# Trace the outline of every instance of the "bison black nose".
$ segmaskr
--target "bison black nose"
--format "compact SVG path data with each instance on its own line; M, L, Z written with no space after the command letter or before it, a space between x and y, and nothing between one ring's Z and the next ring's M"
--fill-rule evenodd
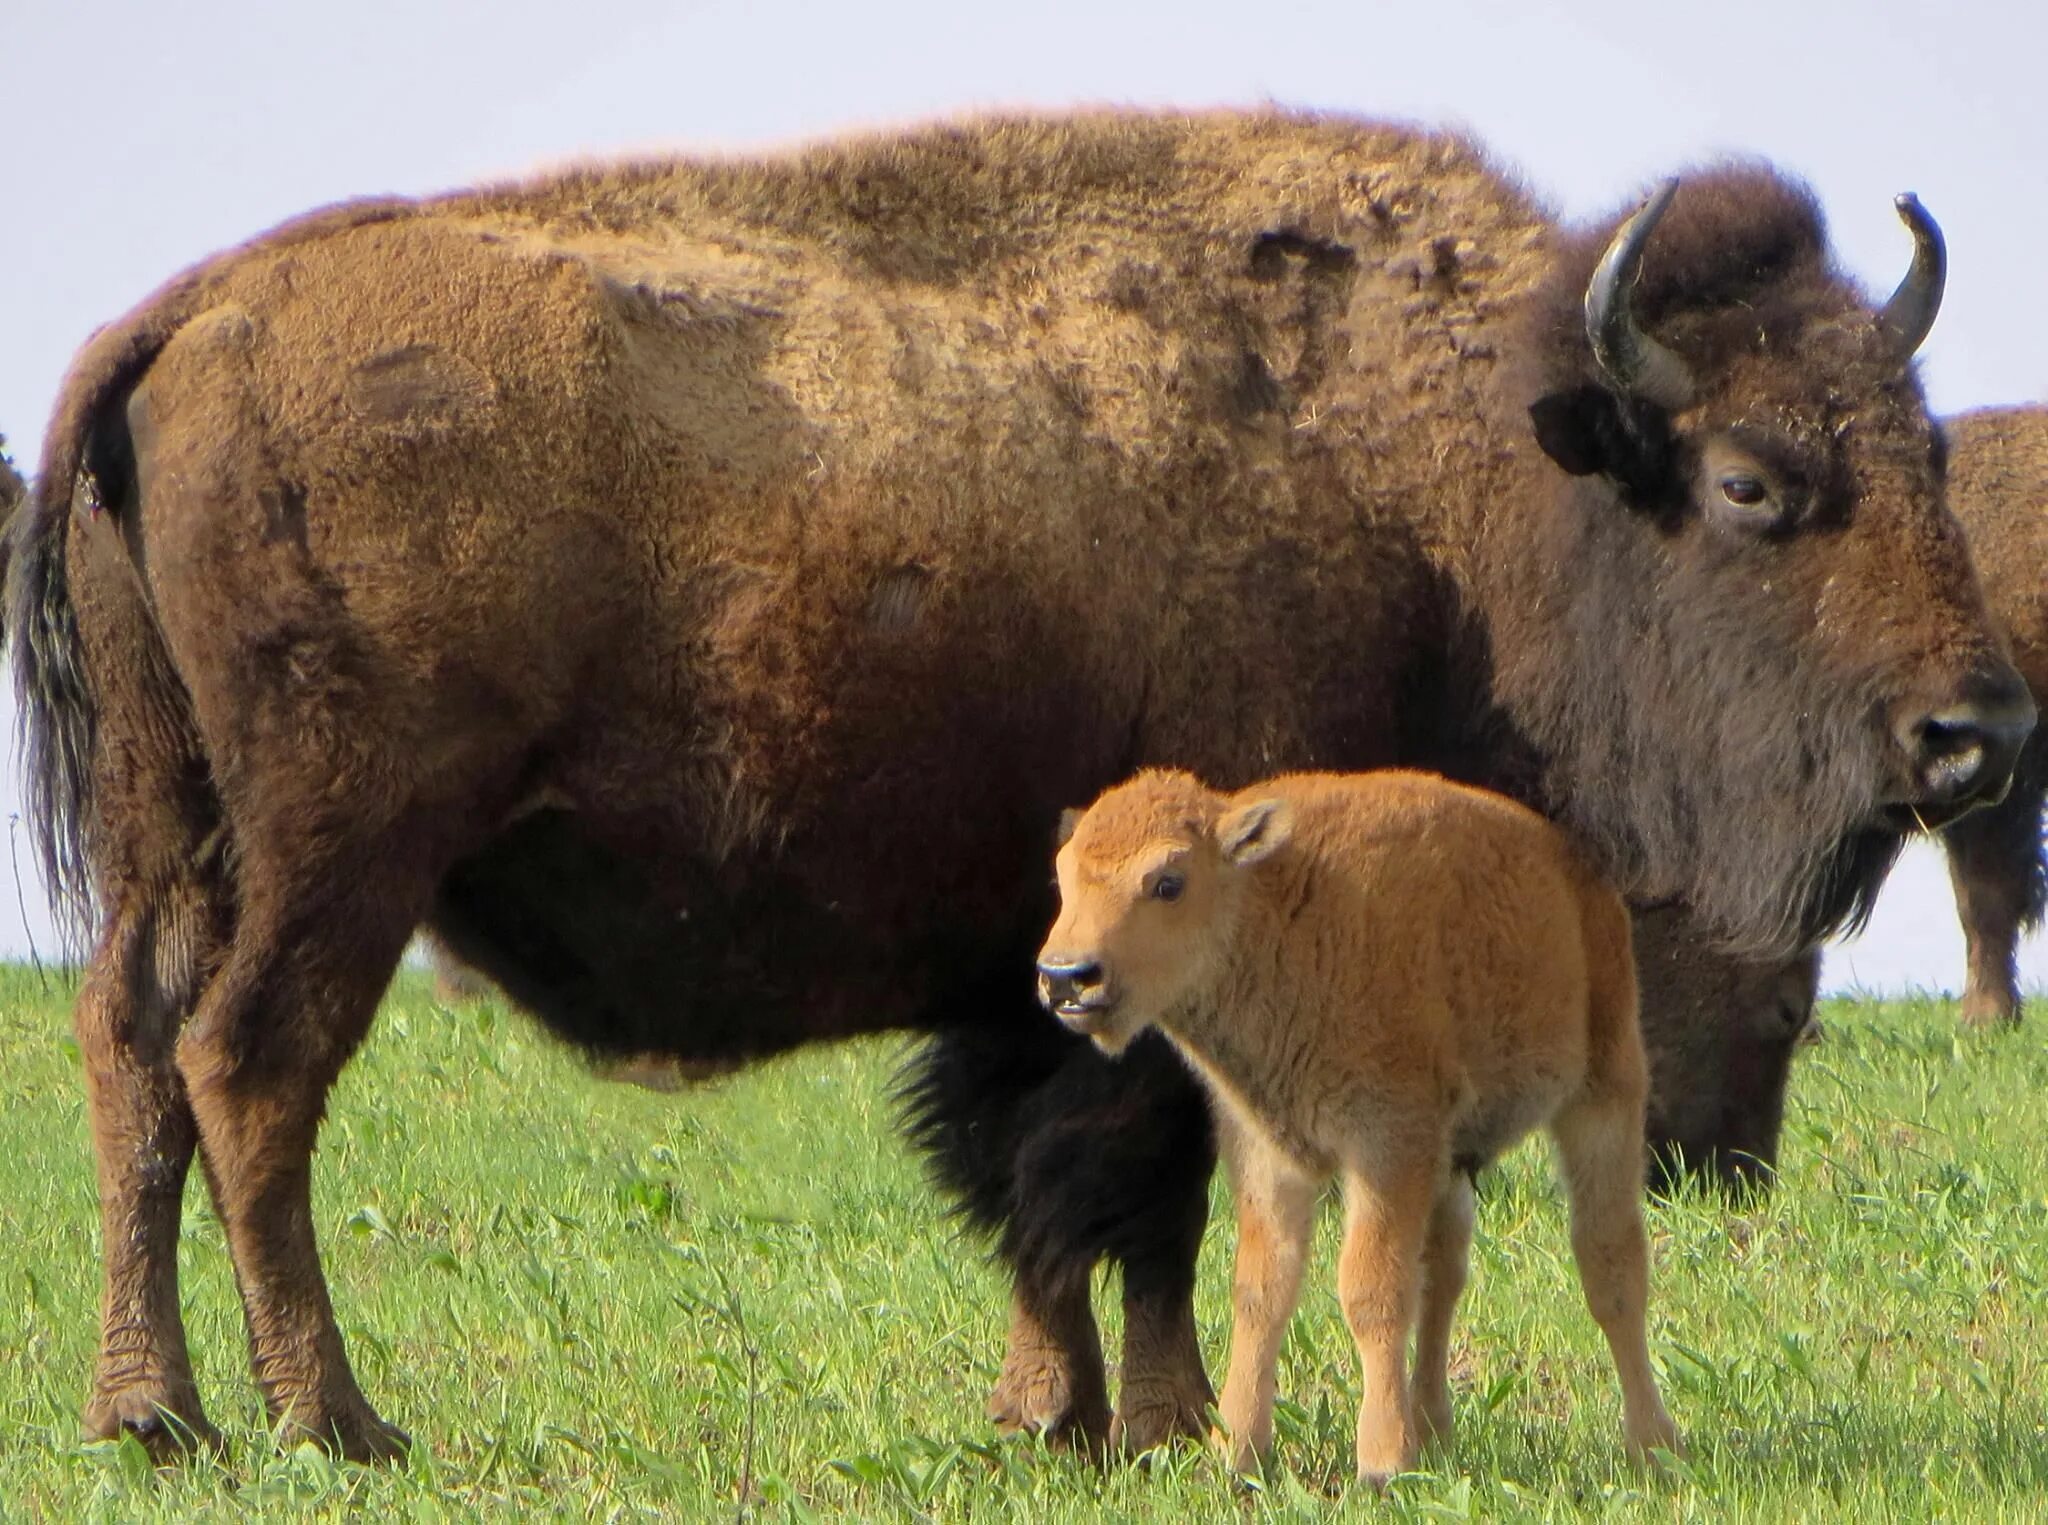
M1086 1006L1101 994L1104 984L1104 971L1100 961L1050 958L1041 960L1038 965L1040 1000L1050 1008Z
M1910 760L1921 794L1915 804L1957 811L2002 801L2010 785L2017 758L2036 722L2036 705L2016 674L2001 674L1977 684L1963 700L1901 722L1896 733Z

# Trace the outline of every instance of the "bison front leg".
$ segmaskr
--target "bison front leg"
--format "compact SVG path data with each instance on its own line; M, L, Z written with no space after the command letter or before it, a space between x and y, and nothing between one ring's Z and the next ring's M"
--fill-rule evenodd
M1110 1443L1127 1454L1138 1455L1180 1438L1201 1439L1206 1433L1215 1395L1205 1371L1194 1314L1193 1294L1199 1248L1208 1213L1205 1179L1196 1190L1181 1189L1182 1222L1147 1253L1125 1260L1123 1297L1124 1329L1122 1375Z
M1441 1182L1438 1161L1424 1154L1407 1160L1375 1156L1352 1162L1344 1174L1345 1226L1338 1268L1339 1300L1361 1364L1361 1402L1354 1441L1358 1479L1376 1487L1415 1465L1419 1444L1406 1358L1409 1335L1416 1326L1423 1258Z
M1015 1276L1009 1346L988 1410L1000 1425L1101 1446L1111 1432L1100 1344L1088 1296L1094 1269L1106 1259L1124 1268L1127 1323L1120 1435L1133 1450L1155 1445L1205 1412L1210 1396L1194 1341L1191 1289L1215 1156L1207 1105L1189 1072L1163 1039L1150 1033L1114 1062L1048 1019L1005 967L974 1003L987 1019L936 1034L903 1083L911 1133L972 1221L994 1234Z
M1422 1443L1447 1451L1453 1441L1453 1409L1449 1381L1450 1338L1456 1307L1466 1285L1474 1220L1474 1187L1471 1175L1455 1170L1439 1192L1431 1214L1423 1258L1423 1276L1411 1387L1415 1420L1420 1429Z
M1962 1023L1976 1028L2016 1023L2022 1012L2016 972L2016 949L2023 929L2040 918L2045 891L2041 836L2044 784L2041 759L2025 756L2011 790L2004 802L1966 816L1943 833L1952 882L1967 946L1967 981L1959 1013Z
M1234 1316L1226 1381L1219 1405L1220 1431L1215 1437L1235 1470L1252 1471L1261 1466L1272 1449L1277 1363L1287 1329L1297 1306L1312 1233L1318 1183L1276 1151L1248 1133L1233 1137L1226 1147L1237 1204L1238 1235L1233 1284Z
M1020 1277L1014 1287L1007 1348L1001 1372L988 1400L988 1416L1003 1430L1043 1435L1052 1440L1098 1445L1109 1430L1109 1409L1100 1340L1090 1304L1087 1277L1067 1286L1044 1287Z

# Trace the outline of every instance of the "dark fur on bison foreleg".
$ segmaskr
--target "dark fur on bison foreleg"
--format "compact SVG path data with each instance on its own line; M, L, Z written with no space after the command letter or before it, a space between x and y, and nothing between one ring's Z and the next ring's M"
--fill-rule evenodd
M2048 746L2031 743L2024 750L2009 794L1999 805L1980 809L1960 819L1943 834L1955 895L1967 945L1967 982L1959 1014L1964 1024L1978 1028L2016 1023L2022 1015L2016 968L2017 945L2022 931L2039 923L2048 895L2048 873L2044 873L2041 835L2044 794L2048 794Z
M1129 1444L1154 1445L1180 1431L1198 1432L1211 1395L1194 1340L1191 1290L1215 1153L1207 1109L1191 1076L1163 1040L1149 1036L1116 1062L1066 1034L1034 1007L1021 1003L1013 1018L941 1032L917 1060L902 1085L911 1137L929 1156L934 1175L977 1227L992 1234L1015 1276L1010 1348L990 1408L998 1423L1100 1445L1110 1430L1099 1340L1087 1297L1093 1267L1106 1258L1124 1267L1127 1324L1119 1432Z
M1124 1336L1121 1389L1111 1433L1111 1445L1135 1456L1183 1436L1199 1440L1206 1435L1215 1395L1205 1371L1194 1318L1193 1293L1198 1252L1207 1216L1206 1189L1173 1194L1184 1215L1176 1231L1147 1246L1128 1245L1124 1257ZM1173 1119L1179 1131L1197 1125L1200 1137L1181 1139L1184 1159L1214 1160L1207 1111L1193 1117L1182 1114Z

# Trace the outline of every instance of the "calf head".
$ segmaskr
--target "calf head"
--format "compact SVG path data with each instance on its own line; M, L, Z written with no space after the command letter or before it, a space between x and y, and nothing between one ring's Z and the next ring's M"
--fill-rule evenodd
M1528 515L1494 514L1496 547L1518 592L1492 638L1503 689L1541 757L1548 808L1578 829L1636 900L1686 900L1730 950L1784 958L1864 914L1904 834L1938 826L2003 793L2035 710L1988 617L1960 530L1945 505L1943 436L1928 414L1910 360L1940 303L1944 254L1939 230L1910 196L1898 204L1917 246L1912 268L1888 303L1870 308L1831 263L1818 210L1806 191L1764 170L1736 167L1672 182L1616 228L1566 245L1532 314L1510 399L1532 429L1551 486Z
M1090 1038L1106 1053L1119 1053L1147 1027L1196 1000L1211 986L1234 931L1247 871L1287 842L1290 821L1284 804L1271 799L1235 804L1183 773L1148 771L1106 792L1084 813L1067 812L1055 865L1061 908L1037 960L1040 1001L1067 1027Z

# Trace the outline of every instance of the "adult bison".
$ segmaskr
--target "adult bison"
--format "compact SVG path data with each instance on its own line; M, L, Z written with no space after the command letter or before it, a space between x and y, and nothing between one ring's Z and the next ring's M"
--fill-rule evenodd
M1643 985L1642 1016L1654 1081L1648 1133L1660 1176L1667 1184L1681 1167L1706 1170L1725 1183L1764 1179L1774 1164L1791 1066L1812 1025L1820 962L1817 951L1761 962L1726 956L1705 945L1679 912L1664 909L1637 917L1637 945ZM1995 621L2007 631L2018 667L2035 693L2048 691L2048 467L2048 406L1980 410L1946 419L1949 502L1967 533ZM1942 832L1968 951L1961 1019L1972 1026L2016 1022L2021 1009L2015 962L2019 933L2038 922L2048 895L2048 867L2042 860L2042 810L2048 790L2048 738L2037 732L2021 748L2009 794L1998 803L1970 813Z
M63 386L8 597L28 722L31 807L52 883L96 937L78 1012L104 1204L105 1296L90 1431L207 1434L180 1323L174 1271L182 1181L196 1141L239 1277L257 1380L275 1419L360 1458L398 1445L352 1378L319 1265L307 1188L321 1104L420 922L570 1040L717 1066L844 1034L903 1026L937 1033L910 1086L916 1133L1016 1270L1010 1349L993 1407L1005 1421L1098 1434L1109 1424L1088 1272L1105 1255L1125 1269L1124 1436L1143 1444L1192 1421L1208 1398L1188 1300L1213 1153L1200 1095L1163 1043L1109 1066L1033 1008L1031 953L1053 907L1044 854L1059 812L1143 763L1175 763L1227 786L1278 770L1410 762L1511 791L1564 821L1637 899L1685 898L1740 949L1784 955L1857 915L1905 831L1999 794L2034 711L1986 620L1909 356L1935 316L1940 236L1911 201L1912 272L1877 309L1834 269L1812 196L1757 165L1699 173L1619 225L1568 233L1464 140L1345 119L1259 113L987 121L758 159L577 169L517 186L317 212L190 270L88 343Z
M1948 419L1951 502L1966 531L1995 618L2007 633L2020 671L2036 696L2048 692L2048 405L1979 411ZM1967 978L1959 1015L1970 1026L2017 1022L2022 1011L2015 962L2020 931L2038 924L2048 900L2048 875L2042 857L2042 810L2048 791L2048 739L2029 739L2020 754L2011 791L2001 803L1960 820L1942 834L1967 946Z

